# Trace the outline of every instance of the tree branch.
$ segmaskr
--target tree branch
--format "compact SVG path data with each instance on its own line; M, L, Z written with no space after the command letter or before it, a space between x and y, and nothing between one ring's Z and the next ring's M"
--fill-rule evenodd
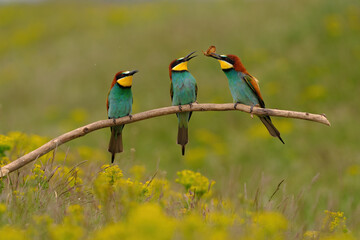
M7 174L12 172L35 160L59 146L67 142L85 135L91 132L99 129L122 124L127 124L143 120L160 116L172 114L180 112L197 111L229 111L234 110L234 104L229 103L223 104L200 104L194 103L192 106L188 105L183 105L181 109L177 106L164 107L143 112L132 115L131 119L129 116L116 119L110 119L97 121L71 131L53 139L52 140L33 151L2 167L0 173L0 177L6 176ZM324 114L313 114L305 112L299 112L283 110L262 108L254 107L252 113L252 114L260 116L265 115L290 118L302 119L321 123L330 126L330 123ZM235 110L241 110L239 111L250 113L250 106L238 104Z

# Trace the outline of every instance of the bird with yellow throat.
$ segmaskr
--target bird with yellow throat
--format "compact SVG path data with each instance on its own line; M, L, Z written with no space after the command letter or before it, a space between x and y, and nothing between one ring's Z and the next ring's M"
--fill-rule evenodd
M187 62L196 56L192 55L196 52L192 52L186 56L181 58L176 59L171 62L169 66L169 73L171 82L170 91L171 98L173 106L179 106L181 111L181 105L191 104L195 102L197 97L197 84L195 79L192 75L188 70ZM178 123L178 131L177 144L181 145L182 149L182 155L186 154L185 153L185 146L188 142L188 124L192 114L192 112L177 113Z
M107 111L109 119L114 119L126 116L131 116L132 109L133 99L131 88L132 87L133 75L139 71L135 70L133 71L123 71L116 73L113 80L108 94L107 101ZM113 163L115 158L115 154L118 153L123 152L122 132L125 125L120 125L111 127L111 136L109 144L108 150L112 155L111 159L111 163Z

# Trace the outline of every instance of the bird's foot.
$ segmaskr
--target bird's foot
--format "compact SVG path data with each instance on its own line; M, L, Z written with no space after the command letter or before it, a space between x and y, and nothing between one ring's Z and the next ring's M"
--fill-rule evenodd
M180 111L182 111L182 106L180 105L178 106Z
M252 112L253 112L254 105L251 105L250 108L250 115L252 119L254 117Z
M253 111L254 105L251 105L250 108L250 113L254 112Z
M113 123L116 124L116 120L117 119L113 118Z
M130 113L128 116L129 116L130 120L132 120L132 116L133 117Z
M238 102L237 101L234 105L234 109L237 109Z
M193 103L189 103L190 108L192 108Z

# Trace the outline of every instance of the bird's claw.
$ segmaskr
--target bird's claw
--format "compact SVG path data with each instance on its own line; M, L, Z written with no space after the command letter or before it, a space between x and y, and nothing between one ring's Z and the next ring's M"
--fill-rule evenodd
M254 105L251 105L250 108L250 113L254 112L253 111Z
M179 105L179 110L182 111L182 107L183 106Z
M113 118L113 123L116 124L116 120L117 119Z
M130 113L128 116L129 116L130 120L132 120L132 116L133 117Z
M192 108L193 103L189 103L190 108Z
M237 101L234 105L234 109L237 109L238 102L237 104Z
M253 120L253 116L254 117L252 112L253 112L254 105L251 105L250 108L250 115Z

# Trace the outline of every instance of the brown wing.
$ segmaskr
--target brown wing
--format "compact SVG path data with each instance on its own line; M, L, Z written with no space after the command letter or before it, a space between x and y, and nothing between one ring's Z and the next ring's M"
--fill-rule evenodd
M258 84L258 80L254 77L249 74L243 77L243 79L251 89L254 93L259 101L261 107L265 108L265 105L263 99L261 95L260 89Z
M198 89L197 83L195 83L195 99L197 99L197 95Z
M111 88L108 92L106 101L107 111L108 113L109 107L109 96Z

